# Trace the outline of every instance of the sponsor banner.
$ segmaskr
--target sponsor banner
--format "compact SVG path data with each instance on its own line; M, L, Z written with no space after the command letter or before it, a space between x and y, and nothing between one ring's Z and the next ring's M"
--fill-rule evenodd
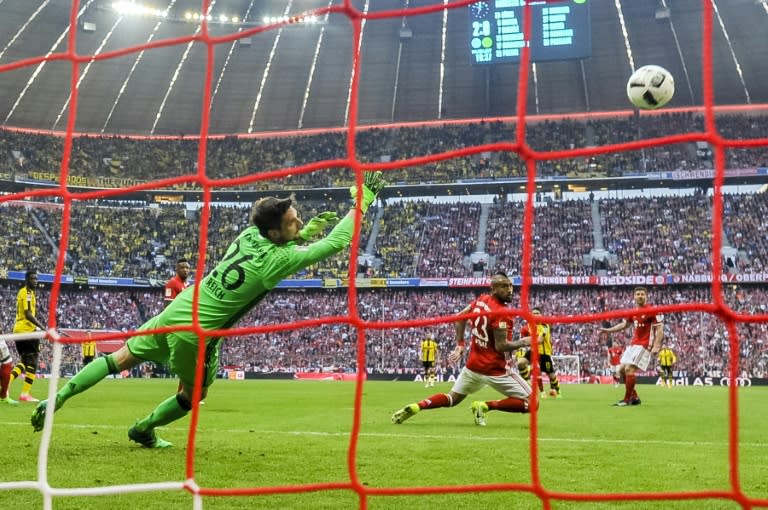
M486 287L490 286L490 277L469 277L465 278L448 278L448 287L454 288L459 287Z
M386 281L386 287L417 287L420 283L419 278L387 278Z
M387 278L355 278L355 284L357 288L382 288L387 287ZM341 282L341 286L348 287L350 282L349 278L343 278L339 281Z
M533 277L531 282L535 285L596 285L598 282L598 276L555 276L549 277L545 276L543 277ZM520 285L522 284L522 278L517 276L513 278L513 283Z
M244 379L283 379L306 380L351 381L356 380L357 375L353 373L307 373L277 372L245 372ZM729 381L728 377L675 377L672 383L676 386L721 387L729 387ZM423 384L424 380L422 374L408 373L387 373L375 371L370 371L365 376L366 380L389 381L402 381ZM768 386L768 378L759 378L741 377L735 379L735 384L741 387ZM613 378L609 376L594 375L580 377L579 384L613 384ZM636 381L641 384L661 385L661 379L657 376L639 376ZM452 373L438 374L436 382L443 383L454 383L459 373ZM558 375L558 381L569 383L577 383L576 376Z
M720 278L721 282L728 283L737 283L741 282L748 283L759 283L768 282L768 272L760 273L733 273L722 274ZM713 278L711 273L700 275L670 275L667 282L676 284L685 283L710 283Z
M449 278L420 278L418 286L423 287L449 287Z
M707 284L712 282L712 273L707 274L673 275L649 275L583 276L551 277L532 277L532 285L557 286L596 286L600 287L629 286L655 286L697 284ZM469 277L465 278L357 278L356 282L357 288L415 288L419 287L464 288L486 288L490 286L490 277ZM83 276L62 275L61 284L71 284L99 286L133 287L140 288L164 286L165 281L139 277L135 278ZM349 279L325 278L327 279L286 279L277 284L277 288L340 288L349 286ZM750 273L722 274L720 280L724 283L768 283L768 271L759 273ZM24 272L0 268L0 280L24 281ZM39 273L39 282L51 284L54 280L54 274ZM518 286L522 285L522 279L518 276L511 278L513 285Z
M130 178L111 176L90 176L68 175L66 183L70 186L74 186L96 188L123 188L138 185L146 182ZM15 182L23 184L47 184L60 182L60 173L37 171L30 171L26 175L20 174L16 175Z
M357 373L310 373L300 372L292 374L295 380L300 380L343 381L357 381ZM365 379L367 374L363 374L363 379Z
M714 179L715 175L715 169L699 169L695 170L678 170L664 173L673 180L691 180ZM726 177L742 177L755 176L763 173L758 171L765 169L751 168L742 168L740 169L726 169L724 175Z
M673 386L727 387L733 384L740 387L763 386L768 385L768 379L761 378L741 377L737 377L732 380L729 377L687 376L681 377L673 377L672 382ZM657 376L641 377L636 378L638 382L648 384L663 385L662 379Z
M139 286L137 282L132 278L117 278L95 277L88 277L88 285L119 286L130 286L135 287ZM144 286L148 286L148 283Z
M293 279L282 280L279 284L278 282L277 288L324 288L324 280L318 279L307 279L305 280Z
M25 271L21 271L9 270L7 272L6 279L11 280L24 281L25 277ZM44 283L53 283L54 279L54 275L50 274L39 273L38 276L38 281ZM68 275L63 275L60 281L64 284L69 284L73 283L73 277Z
M616 276L601 276L596 278L597 285L602 286L621 286L625 285L629 286L646 285L650 286L657 285L663 285L667 283L667 279L665 276L657 275L644 276L644 275L620 275Z
M230 380L245 380L245 372L241 370L229 370L224 372L224 378Z
M64 206L63 204L50 202L30 202L23 200L10 200L12 201L3 202L0 207L10 206L49 210L62 210Z

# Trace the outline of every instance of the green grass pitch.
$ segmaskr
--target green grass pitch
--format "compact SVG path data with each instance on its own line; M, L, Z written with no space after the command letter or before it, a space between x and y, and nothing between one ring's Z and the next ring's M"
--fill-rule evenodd
M542 401L538 416L539 472L544 489L560 494L660 493L731 489L728 450L728 389L719 387L639 387L643 405L626 408L611 407L623 390L604 385L564 385L564 399ZM349 482L348 455L353 418L354 383L294 381L217 381L201 409L195 453L195 483L204 488L282 487L297 484ZM471 396L457 408L426 411L399 426L390 423L390 414L403 405L450 388L448 382L429 389L413 382L369 382L364 385L359 440L354 458L360 482L369 488L418 487L532 483L529 416L490 412L486 428L474 426L469 408ZM184 480L189 417L160 430L162 437L175 443L171 450L145 450L127 440L127 428L175 390L176 380L107 380L73 399L57 414L48 459L48 482L55 488L96 487ZM43 508L41 493L31 489L8 490L5 481L36 481L41 434L32 432L29 422L32 404L0 407L4 451L0 482L2 508ZM768 500L768 446L764 421L768 414L768 388L754 387L739 389L739 443L738 482L747 498ZM535 493L504 491L367 497L368 509L545 509L545 504ZM360 509L359 495L350 489L289 494L203 498L203 509ZM193 509L192 495L184 491L160 491L119 495L54 497L53 509ZM729 510L743 507L727 499L586 502L551 499L549 508L582 510L641 509ZM492 390L484 390L477 398L497 398ZM36 393L42 394L47 381L38 381Z

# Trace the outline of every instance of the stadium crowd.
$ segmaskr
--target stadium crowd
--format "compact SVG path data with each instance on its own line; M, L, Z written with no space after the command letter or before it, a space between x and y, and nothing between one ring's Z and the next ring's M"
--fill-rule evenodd
M645 197L603 200L536 200L534 212L530 270L534 276L706 273L711 270L711 198L703 194L672 197ZM524 205L501 197L493 203L389 200L367 214L360 234L361 275L391 277L463 277L502 271L521 273ZM176 259L186 257L197 268L203 210L177 205L73 200L65 274L141 278L160 285L170 276ZM223 348L224 364L256 371L355 370L357 343L354 329L338 325L323 326L227 339ZM198 143L192 139L142 140L115 136L75 137L69 174L77 177L115 179L113 185L196 173ZM229 137L209 141L206 174L209 178L232 178L346 156L345 132L330 132L311 136L260 138ZM702 118L691 114L664 114L660 116L535 122L527 126L526 141L536 151L568 150L704 130ZM495 122L460 125L361 130L356 138L358 158L367 162L398 160L516 139L514 125ZM0 203L0 272L35 267L41 274L54 272L62 228L62 205L55 202L14 201ZM157 289L110 290L64 288L57 306L60 328L130 331L160 309L161 301ZM538 176L619 176L646 172L712 168L711 154L691 144L676 144L585 158L542 161L537 164ZM768 239L758 233L767 231L768 203L765 193L724 196L723 245L736 250L725 270L758 273L768 268ZM680 357L678 370L687 374L723 374L730 345L722 321L707 314L668 314L665 328ZM359 305L363 318L376 321L402 320L452 314L469 301L471 290L362 290ZM525 162L514 153L492 151L388 172L387 179L395 185L525 176ZM63 141L58 137L0 130L0 174L7 179L58 175ZM444 345L451 339L450 323L427 328L374 330L366 338L367 369L394 372L418 372L417 340L430 328ZM255 309L242 323L264 325L347 313L347 293L337 290L299 292L283 290L272 293L272 305ZM631 306L629 292L613 289L580 288L534 289L532 303L543 305L547 315L569 316ZM557 324L553 341L558 354L579 354L586 373L605 372L605 340L596 335L597 322ZM205 261L220 260L230 241L248 224L249 206L231 204L210 206ZM739 324L742 371L753 376L766 376L765 324ZM761 138L767 126L765 116L723 115L716 120L720 135L732 139ZM348 169L328 169L280 178L280 189L348 186ZM707 287L672 286L652 290L651 301L656 304L710 301ZM728 291L728 303L742 313L765 313L766 291L749 286ZM348 251L296 275L300 278L346 277L349 264ZM768 166L768 148L726 150L728 168ZM350 204L329 201L299 203L304 220L323 210L345 210ZM589 251L602 248L610 255L605 265L588 264ZM65 366L76 367L80 357L76 344L65 347ZM10 306L0 312L5 332L13 325ZM251 189L274 189L273 182L254 181L244 186ZM15 288L5 283L0 292L12 304ZM46 310L46 290L40 289L38 310ZM487 255L478 266L470 257L479 251ZM191 180L176 187L195 188ZM48 345L42 359L51 357Z
M711 197L696 194L687 196L562 201L550 200L535 202L531 267L532 276L577 276L601 274L704 274L711 270ZM357 269L361 275L388 277L461 277L503 270L515 275L521 271L524 203L498 200L494 205L475 202L438 203L422 201L392 201L383 207L379 216L375 207L363 220L359 255L367 253ZM65 273L76 275L167 279L176 258L185 257L197 266L202 210L189 210L179 205L149 206L142 204L112 206L76 204L72 209ZM0 268L22 270L31 264L44 274L54 272L62 219L62 208L48 203L0 206L0 227L6 232L0 253ZM723 266L727 271L762 272L768 265L768 240L752 233L767 230L768 202L764 194L725 195L723 246L735 250ZM248 224L249 207L245 205L211 206L206 261L221 259L230 241ZM350 263L347 251L296 275L300 278L346 277ZM323 210L345 211L349 203L307 202L298 205L304 221ZM610 256L603 265L590 264L589 253L603 247ZM481 267L472 264L472 253L486 253ZM597 229L593 221L592 206L598 205L600 224ZM484 232L480 233L483 207L488 208ZM596 229L602 236L602 246L596 244Z
M82 178L110 178L142 181L196 174L198 143L188 138L150 140L111 136L77 136L73 141L70 175ZM209 178L233 178L325 160L346 158L346 132L329 132L315 135L249 138L228 137L209 140L206 173ZM532 122L526 126L526 141L534 150L546 152L615 144L682 133L703 132L703 118L689 113L667 113L659 116L641 117L626 116L579 121L567 119L556 121ZM398 160L475 146L516 140L515 125L499 122L482 122L438 127L406 127L383 129L362 129L356 136L358 158L365 162ZM540 177L561 176L619 176L629 174L712 167L711 154L699 153L694 143L653 147L635 151L619 152L587 158L563 159L540 162L537 172ZM407 168L388 173L391 182L414 184L427 182L440 183L469 179L497 179L527 175L525 162L514 153L489 152ZM33 174L58 175L63 147L62 138L45 135L0 130L0 173L29 178ZM767 117L754 115L718 115L717 126L720 134L731 139L761 138L766 130ZM329 169L308 174L289 175L280 179L281 188L342 186L350 179L347 169ZM727 150L728 168L768 166L768 148ZM270 189L271 182L256 181L243 185L249 189ZM195 184L188 180L177 187L194 188Z
M357 369L357 332L349 325L328 324L283 331L228 337L222 346L222 366L255 372L351 372ZM583 375L607 375L609 370L606 359L607 339L597 332L602 321L589 317L604 311L633 309L631 288L562 287L532 289L531 303L542 307L545 314L569 320L576 315L587 315L587 322L553 322L553 347L556 355L579 355ZM73 290L63 288L57 307L58 327L88 330L131 331L163 307L160 289L128 290L90 289ZM726 326L717 316L696 312L664 314L666 339L678 355L677 375L720 377L726 375L730 345ZM373 322L400 321L449 316L459 311L477 292L471 289L434 290L420 289L359 289L358 309L362 319ZM448 322L424 327L374 329L366 332L366 370L387 373L420 374L419 345L426 332L433 332L443 352L438 368L444 373L452 371L446 355L453 347L453 324ZM269 304L253 310L240 321L242 326L267 326L349 314L348 295L343 289L326 290L276 290L268 296ZM740 376L768 377L768 323L738 323ZM724 287L725 301L737 312L751 315L768 313L768 291L759 286ZM709 288L701 286L667 286L650 288L651 305L711 302ZM80 364L79 345L69 344L64 347L63 373L72 373ZM47 322L48 291L38 289L38 317ZM7 332L14 322L11 306L0 309L0 323ZM6 302L12 302L16 289L5 285L0 292ZM45 341L41 361L50 363L51 346ZM627 346L630 337L628 332L624 335L614 335L611 340ZM522 320L515 320L514 332L518 335ZM163 367L155 367L158 373L165 374ZM520 306L516 297L511 306Z

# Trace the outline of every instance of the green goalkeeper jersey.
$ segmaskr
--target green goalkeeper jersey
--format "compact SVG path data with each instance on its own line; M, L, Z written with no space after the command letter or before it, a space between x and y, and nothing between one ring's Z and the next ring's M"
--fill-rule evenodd
M292 241L283 245L278 245L261 236L257 228L252 226L244 230L229 247L224 257L201 282L199 294L199 319L201 327L207 330L231 328L251 309L256 305L282 280L300 270L340 252L351 243L354 226L354 214L347 214L325 238L307 245L302 245ZM188 325L192 323L194 288L189 287L176 297L158 317L160 326Z

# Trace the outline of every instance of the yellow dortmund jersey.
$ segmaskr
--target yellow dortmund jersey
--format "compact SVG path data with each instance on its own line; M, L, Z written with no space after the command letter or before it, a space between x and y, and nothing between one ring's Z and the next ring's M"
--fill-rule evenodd
M539 354L542 354L552 356L551 330L551 326L547 324L537 324L537 331L539 339L539 343L538 348Z
M95 357L96 353L96 342L91 340L81 343L82 353L82 357ZM88 333L88 337L91 337L90 333Z
M671 349L667 348L663 348L658 354L658 358L660 365L665 366L672 366L676 361L676 357L674 353Z
M21 333L32 332L36 330L36 325L27 320L25 312L28 311L34 316L36 315L36 303L34 290L28 289L26 285L19 290L17 296L16 317L13 332L16 333Z
M423 361L432 362L436 361L437 351L438 346L436 341L432 339L428 338L421 341L421 360Z

